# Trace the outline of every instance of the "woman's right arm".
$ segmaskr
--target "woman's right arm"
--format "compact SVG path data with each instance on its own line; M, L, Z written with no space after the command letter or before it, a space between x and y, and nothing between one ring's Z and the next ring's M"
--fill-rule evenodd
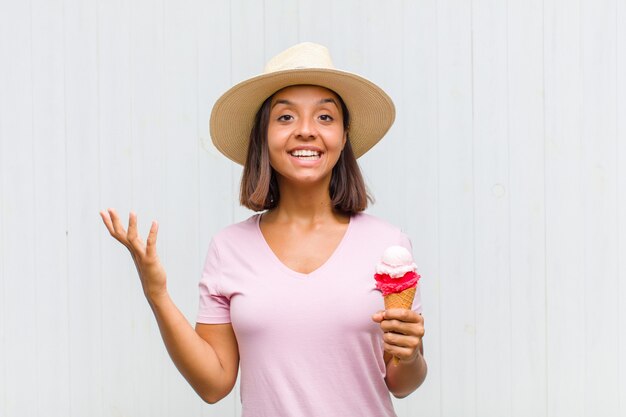
M167 291L165 271L161 265L156 250L156 243L158 224L153 221L146 243L142 241L137 232L137 219L134 213L130 213L128 231L124 229L114 209L100 212L105 225L113 237L129 249L140 277L144 293L157 321L166 348L176 367L204 401L214 403L225 397L232 389L236 381L239 359L237 343L231 324L197 324L195 330L172 301Z

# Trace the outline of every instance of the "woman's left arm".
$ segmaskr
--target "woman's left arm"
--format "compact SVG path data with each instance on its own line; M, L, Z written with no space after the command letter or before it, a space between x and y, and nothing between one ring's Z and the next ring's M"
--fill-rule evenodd
M386 365L386 383L389 390L396 398L404 398L417 389L425 379L427 372L427 366L423 354L423 347L422 338L424 334L424 321L421 315L411 310L401 309L389 309L372 315L372 320L380 324L383 331L384 351L384 357ZM398 362L394 361L392 356L398 357Z

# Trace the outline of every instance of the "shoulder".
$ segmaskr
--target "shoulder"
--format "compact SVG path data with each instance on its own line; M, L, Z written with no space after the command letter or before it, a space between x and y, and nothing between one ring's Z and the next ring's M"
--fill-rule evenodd
M226 238L235 237L241 234L245 234L253 232L256 228L260 214L254 214L242 221L228 225L223 228L216 233L215 237Z
M256 236L258 228L258 220L259 214L255 214L244 220L224 227L215 234L212 239L215 245L224 246L236 245L238 242L247 241Z
M412 253L412 246L409 238L399 227L381 218L365 213L361 213L352 216L350 227L348 231L349 237L347 246L352 259L368 260L365 263L377 262L385 250L391 246L401 246L405 247Z
M353 232L356 234L366 235L370 238L375 235L377 239L392 242L403 242L406 238L406 236L402 230L397 226L385 220L367 213L360 213L352 216L351 221L353 224Z
M379 231L387 233L402 233L401 229L395 225L387 221L380 218L367 213L359 213L352 216L351 221L359 228L366 229L369 231Z
M226 226L213 235L209 244L208 253L207 258L217 265L236 264L242 260L258 256L263 253L258 224L258 213L245 220Z

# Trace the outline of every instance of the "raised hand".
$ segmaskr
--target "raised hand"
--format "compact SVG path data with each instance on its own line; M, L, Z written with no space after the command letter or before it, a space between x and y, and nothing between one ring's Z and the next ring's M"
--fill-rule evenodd
M166 278L166 273L160 262L156 248L158 229L158 223L153 221L146 241L144 242L138 233L137 226L137 215L131 211L129 215L128 230L125 230L121 222L117 213L113 208L100 212L103 222L111 235L128 249L134 262L140 278L144 293L149 301L167 293Z

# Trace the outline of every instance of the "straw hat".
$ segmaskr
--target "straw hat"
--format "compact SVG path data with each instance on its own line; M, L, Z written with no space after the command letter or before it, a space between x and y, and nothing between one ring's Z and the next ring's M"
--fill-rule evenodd
M343 99L350 113L350 141L356 157L360 157L379 141L390 128L395 118L395 107L390 97L377 85L358 75L335 69L327 47L313 43L305 42L291 47L272 58L267 64L262 74L236 84L222 95L214 104L210 119L210 132L213 142L217 149L230 159L240 164L245 164L249 139L255 116L264 101L277 91L288 86L305 84L322 86L335 92Z

